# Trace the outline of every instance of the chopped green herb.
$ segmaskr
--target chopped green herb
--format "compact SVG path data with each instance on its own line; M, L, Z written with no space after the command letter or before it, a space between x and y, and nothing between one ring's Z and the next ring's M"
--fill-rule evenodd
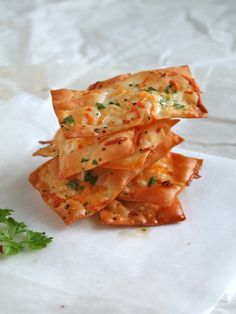
M88 160L90 159L83 158L82 158L80 162L82 163L90 161Z
M92 185L95 185L98 179L98 176L94 174L93 174L91 170L89 170L85 172L84 181L88 182Z
M46 247L52 240L52 238L45 235L45 233L37 232L28 229L27 225L25 223L16 221L14 218L10 217L13 210L11 209L0 209L0 254L9 255L14 255L22 252L25 247L27 247L32 250L38 250Z
M64 124L68 125L75 124L75 121L72 115L68 115L70 116L65 117L63 121L63 125Z
M165 89L164 92L168 94L169 92L170 94L170 90L172 87L173 86L171 82Z
M156 177L152 177L149 179L148 186L148 187L152 187L150 186L157 184L158 180Z
M75 191L80 191L78 190L82 191L86 188L85 187L81 185L80 184L79 180L75 180L77 179L69 181L66 185L71 188L71 189Z
M159 91L151 86L150 86L148 87L143 91L145 91L151 93L153 91L157 91L157 92Z
M115 105L119 107L120 107L120 103L119 102L115 102L111 101L110 100L109 105Z
M78 191L79 184L80 184L78 180L72 180L70 181L66 184L66 185L72 189L73 190Z
M93 165L98 165L98 163L96 159L95 158L92 162Z
M164 95L159 101L159 102L161 106L165 106L166 104L167 99L166 98Z
M173 106L177 109L184 109L185 107L185 106L174 101L174 102Z
M102 110L106 108L106 106L104 104L100 103L98 103L97 101L96 106L98 110Z

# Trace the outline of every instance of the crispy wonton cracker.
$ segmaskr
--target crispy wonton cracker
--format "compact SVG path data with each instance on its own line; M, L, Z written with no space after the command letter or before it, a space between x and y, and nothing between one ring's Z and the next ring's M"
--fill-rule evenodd
M165 207L170 205L176 197L186 186L190 184L193 178L199 178L199 170L201 169L203 161L199 159L187 157L179 154L170 153L165 156L142 171L124 188L117 198L121 200L136 201L140 201L158 204Z
M104 164L103 167L107 168L116 169L134 169L142 167L144 164L146 159L150 153L152 151L163 141L168 132L170 128L176 124L179 120L162 119L164 120L157 121L153 123L146 126L140 127L135 127L134 148L134 152L130 156L120 159L116 159Z
M29 179L30 183L40 192L42 197L47 204L59 214L66 224L69 224L93 214L107 205L116 197L129 180L132 174L132 171L122 170L112 170L99 167L95 169L82 172L69 178L61 181L58 177L59 163L57 157L45 163L30 174Z
M101 136L105 136L120 131L129 129L135 126L143 126L162 118L198 118L207 116L207 111L202 103L200 90L187 66L140 72L135 74L131 74L113 78L113 79L95 84L87 91L79 91L62 89L51 91L54 109L62 129L66 138L78 137Z
M116 225L127 225L150 226L168 224L174 223L185 220L185 216L184 214L179 200L175 199L171 206L167 207L163 207L159 205L145 202L134 202L113 200L109 205L100 211L100 217L103 224Z

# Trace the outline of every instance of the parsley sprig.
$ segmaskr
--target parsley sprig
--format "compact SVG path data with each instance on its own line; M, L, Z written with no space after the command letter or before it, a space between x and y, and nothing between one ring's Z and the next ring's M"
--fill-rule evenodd
M149 187L150 187L158 183L158 181L157 177L152 177L149 179L148 186Z
M52 240L52 238L45 235L45 233L39 232L35 232L29 229L25 223L16 221L11 215L14 211L11 209L0 209L0 254L9 255L13 255L17 254L21 252L26 248L33 250L39 250L46 247Z

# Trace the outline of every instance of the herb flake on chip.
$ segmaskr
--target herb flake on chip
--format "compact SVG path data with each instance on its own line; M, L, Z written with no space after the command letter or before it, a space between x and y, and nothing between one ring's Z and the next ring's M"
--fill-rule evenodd
M95 159L93 160L92 161L93 166L94 165L98 165L98 163L96 159Z
M98 102L97 101L96 106L98 110L102 110L106 108L107 107L103 104Z
M88 162L90 160L86 158L82 158L81 161L81 163Z
M177 109L183 109L186 107L184 105L174 101L174 102L173 106Z
M93 173L91 170L89 170L85 172L84 181L88 182L92 185L95 185L98 179L98 176L94 174Z
M63 121L64 124L66 125L70 125L75 124L75 121L72 115L68 115L70 116L65 117Z
M158 180L156 177L152 177L149 179L148 186L148 187L152 187L150 186L157 184Z
M147 87L144 91L145 91L150 93L154 91L158 92L159 91L151 86Z
M83 191L85 187L81 185L80 184L79 180L73 180L69 181L66 185L70 188L75 191Z
M120 103L119 102L115 102L111 101L107 104L111 105L115 105L119 107L120 107Z

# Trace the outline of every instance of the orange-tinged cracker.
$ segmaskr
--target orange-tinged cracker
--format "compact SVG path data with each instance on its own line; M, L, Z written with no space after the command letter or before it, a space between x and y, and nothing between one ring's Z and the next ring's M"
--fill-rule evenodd
M39 149L35 152L34 151L33 156L52 157L57 157L59 154L59 142L62 136L64 137L62 132L61 129L59 129L54 136L54 138L50 141L40 141L39 143L44 145L46 144L50 144Z
M92 169L98 166L115 159L128 156L134 152L134 129L116 133L104 138L94 137L78 138L66 139L62 131L58 131L53 139L48 146L41 148L33 154L33 156L54 157L59 157L59 177L63 179L82 171Z
M199 170L201 169L203 161L199 159L187 157L179 154L170 153L165 156L142 171L124 188L117 198L119 199L133 201L143 201L158 204L165 207L170 205L179 193L188 185L189 185L192 179L199 177Z
M124 157L128 156L134 152L134 128L126 131L116 133L106 138L96 138L92 137L88 138L75 138L66 140L63 135L63 140L59 144L59 177L63 179L70 176L80 172L86 170L92 169L107 162L117 158Z
M151 151L146 160L144 164L143 169L147 168L155 162L159 160L166 155L167 155L172 148L177 145L184 141L184 139L171 131L170 130L162 142L152 151Z
M34 187L39 191L42 197L49 207L56 211L67 225L76 221L94 214L112 201L128 183L133 178L140 172L142 168L133 170L119 170L105 169L101 167L97 167L91 171L85 171L64 180L58 178L59 166L59 162L58 158L54 158L41 166L31 173L29 180ZM154 157L149 160L149 163L158 160L155 158L160 158L175 145L176 145L183 139L171 132L166 137L165 142L165 146L162 142L153 152ZM91 177L92 182L96 181L94 185L84 180L86 174Z
M146 125L159 119L170 118L198 118L207 116L207 111L202 103L200 90L193 78L188 66L181 66L183 67L170 68L158 70L146 71L133 74L123 75L104 82L100 82L92 86L93 89L84 92L72 90L56 90L51 92L54 109L64 133L67 138L75 137L104 136L123 130L129 129L135 126L139 126Z
M45 163L30 174L29 179L30 183L40 192L42 197L49 207L55 210L59 214L66 224L70 224L80 219L88 217L104 207L112 201L119 193L129 180L132 174L132 171L104 169L100 167L88 171L82 172L67 179L61 181L58 177L59 163L58 158L55 158Z
M163 141L168 132L170 128L176 124L180 120L163 119L142 127L135 127L134 148L134 153L127 157L119 159L114 160L104 164L103 167L115 169L134 169L142 167L144 164L146 159L150 153L152 151Z
M107 207L103 208L100 212L100 217L103 224L116 225L122 225L145 226L156 226L165 224L169 224L179 222L185 220L185 216L184 214L179 200L175 199L171 206L165 207L155 204L144 202L134 202L113 200Z

